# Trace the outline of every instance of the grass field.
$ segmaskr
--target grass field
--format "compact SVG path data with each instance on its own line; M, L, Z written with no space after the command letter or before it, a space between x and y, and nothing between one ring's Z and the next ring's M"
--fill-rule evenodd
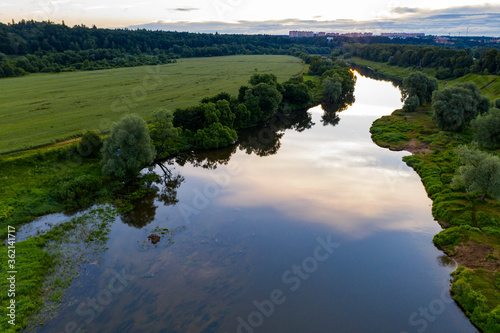
M493 101L500 96L500 77L496 75L484 75L472 74L468 74L460 78L448 81L447 86L449 86L458 83L473 82L479 87L482 94L488 98ZM444 85L441 81L440 83L440 89Z
M180 59L178 63L156 66L150 66L83 72L52 74L40 74L0 80L0 154L55 142L80 134L87 130L106 131L112 122L117 120L127 113L137 113L147 119L153 111L163 108L171 110L196 104L201 98L214 95L223 90L235 95L240 86L246 83L253 73L274 73L281 82L302 72L304 68L299 59L291 56L256 55Z

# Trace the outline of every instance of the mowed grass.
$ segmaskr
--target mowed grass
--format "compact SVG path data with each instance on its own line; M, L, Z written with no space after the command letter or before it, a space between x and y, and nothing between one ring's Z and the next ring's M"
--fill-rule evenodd
M171 110L196 104L204 97L212 96L224 90L236 96L240 86L247 83L250 76L254 73L274 73L281 82L302 72L304 67L299 58L288 56L262 55L242 55L221 57L180 59L177 63L157 66L147 66L95 71L52 74L39 74L0 80L0 154L52 143L79 135L86 130L107 131L112 123L128 113L137 113L147 120L154 111L162 108Z
M468 74L460 78L448 81L447 86L450 86L459 83L473 82L478 86L482 94L488 98L493 101L500 96L500 76L496 75L484 75L472 74ZM441 81L440 83L440 89L444 85Z

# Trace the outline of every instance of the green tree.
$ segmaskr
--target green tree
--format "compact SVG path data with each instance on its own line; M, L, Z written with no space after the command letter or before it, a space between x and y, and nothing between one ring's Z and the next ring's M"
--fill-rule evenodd
M420 72L416 72L411 74L403 80L403 84L400 89L402 96L402 101L405 101L412 96L417 96L419 100L419 106L424 104L425 102L430 103L432 98L433 91L438 90L438 84L436 78L430 78L426 75Z
M114 123L111 127L111 134L104 141L102 152L102 173L113 176L120 178L136 175L144 166L153 162L155 155L155 150L152 144L147 125L143 119L137 115L132 114L123 117L119 123Z
M472 127L476 130L475 139L481 147L485 147L494 148L500 144L500 109L496 108L492 108L487 114L480 115L475 119L471 123Z
M497 98L494 102L494 106L495 108L500 109L500 98Z
M456 151L463 165L458 170L455 176L454 176L452 184L455 186L463 186L467 192L479 192L481 195L481 200L484 200L487 195L494 197L500 197L500 157L481 151L474 147L463 146L457 147Z
M88 131L84 133L84 134L78 144L77 150L80 156L84 157L93 158L98 157L100 151L102 147L102 139L98 134L93 131Z
M212 124L214 123L218 123L220 120L220 112L216 107L214 103L203 103L205 104L200 104L200 107L204 108L204 112L205 122L203 127L207 127Z
M160 157L163 152L169 147L167 141L178 136L179 134L179 129L174 127L172 123L173 117L172 113L165 110L159 110L153 113L153 121L151 125L150 134L152 141L156 148L156 158Z
M259 83L251 89L252 94L258 99L259 107L262 112L262 118L257 120L266 120L273 116L277 110L280 103L282 99L282 96L275 86L270 85L265 83Z
M433 103L434 117L437 125L444 130L458 131L463 130L470 121L476 118L478 114L486 112L489 107L489 100L480 94L479 90L474 83L469 82L465 84L457 84L433 93L432 99Z
M417 96L409 96L404 102L403 110L404 108L406 111L413 112L417 110L420 104L419 99Z
M224 147L232 143L237 139L237 135L236 131L230 128L219 123L214 123L209 126L203 129L199 129L196 133L194 137L195 142L198 147L204 149L208 149Z
M342 93L342 85L340 81L338 79L327 77L322 81L324 99L333 103L337 102L340 97Z
M238 129L247 127L252 124L250 124L251 116L250 112L245 105L245 104L241 103L236 106L234 112L235 113L234 128Z
M256 86L261 83L264 83L273 86L277 86L278 84L277 78L276 75L270 73L266 73L262 74L254 73L249 80L249 82L252 86Z
M216 104L216 107L219 112L220 116L220 123L231 128L233 128L234 121L235 119L235 115L232 111L230 106L230 102L228 100L222 99L223 100L218 100Z

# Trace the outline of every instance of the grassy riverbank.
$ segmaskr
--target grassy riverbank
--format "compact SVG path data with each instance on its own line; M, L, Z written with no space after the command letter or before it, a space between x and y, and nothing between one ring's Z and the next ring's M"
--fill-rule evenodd
M451 289L454 298L464 310L474 324L485 332L500 332L500 201L488 198L481 202L480 197L452 187L451 180L459 166L459 159L454 150L458 145L471 143L473 135L472 130L468 129L462 133L448 132L439 130L431 119L432 111L430 107L421 107L415 112L396 110L389 116L385 116L375 121L371 127L372 139L380 146L395 150L407 150L414 153L403 160L418 173L433 204L432 211L434 217L445 229L434 237L435 245L456 260L459 267L453 274L454 278ZM491 153L500 154L500 149Z

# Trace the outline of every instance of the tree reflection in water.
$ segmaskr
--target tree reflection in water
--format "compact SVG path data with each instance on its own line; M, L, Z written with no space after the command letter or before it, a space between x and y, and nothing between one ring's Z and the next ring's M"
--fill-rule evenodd
M178 189L184 180L184 177L178 173L174 173L167 168L163 163L159 163L158 165L162 173L154 182L145 185L150 191L148 194L133 202L132 203L135 208L129 212L125 213L121 217L122 222L139 229L144 227L155 220L156 213L156 207L157 209L156 200L162 202L165 206L178 204L177 193Z
M355 102L355 98L352 93L345 98L335 103L327 102L322 102L322 106L324 113L321 118L324 127L329 125L335 126L339 123L340 119L337 113L344 111Z
M185 153L158 164L157 172L161 170L158 178L153 182L146 185L151 192L134 202L135 209L121 216L123 223L140 229L154 221L158 202L168 205L174 205L178 204L177 192L184 180L182 175L173 172L171 166L177 164L182 167L188 163L196 167L201 167L207 169L215 169L220 165L227 165L232 156L238 149L244 151L248 154L254 154L261 157L277 154L281 146L281 140L286 130L294 130L300 132L310 129L314 125L311 114L307 112L302 112L289 115L278 114L261 126L240 132L238 141L233 145L220 149L191 152ZM336 112L327 114L333 117L329 124L338 123L338 116L335 121Z

